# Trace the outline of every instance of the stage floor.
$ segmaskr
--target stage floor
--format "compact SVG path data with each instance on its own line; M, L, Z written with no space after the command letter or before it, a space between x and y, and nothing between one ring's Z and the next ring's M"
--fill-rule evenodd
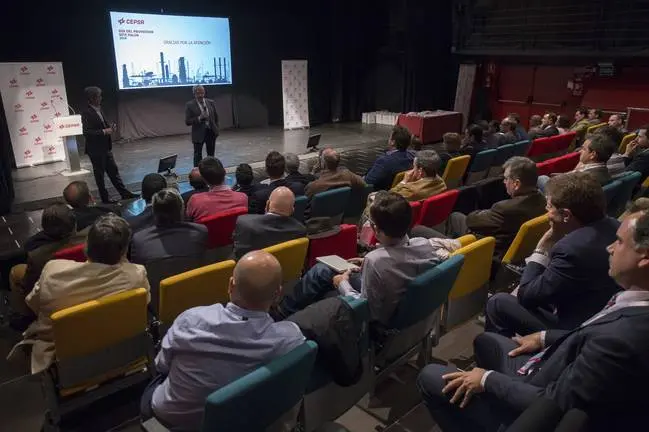
M223 130L216 143L216 155L226 167L232 169L241 163L255 163L262 162L269 151L276 150L283 153L290 152L300 155L306 153L306 143L310 134L322 133L320 147L333 147L339 149L370 147L387 141L391 128L387 126L352 123L341 123L324 125L308 129L285 131L280 128L244 129ZM143 139L136 141L113 144L113 153L123 179L130 189L138 191L143 177L148 173L156 172L159 158L167 155L178 154L176 173L182 177L186 176L193 166L193 148L188 134L184 135ZM96 187L92 173L70 177L66 177L60 174L65 168L65 162L59 162L14 170L13 176L16 195L13 212L42 208L49 199L60 197L64 187L73 180L82 180L87 181L96 196ZM90 159L84 155L81 159L82 168L91 170ZM106 179L107 186L110 190L110 181Z

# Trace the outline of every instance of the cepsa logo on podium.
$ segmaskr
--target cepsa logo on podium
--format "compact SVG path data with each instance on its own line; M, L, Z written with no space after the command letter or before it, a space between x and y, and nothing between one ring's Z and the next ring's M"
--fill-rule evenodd
M58 126L60 130L72 128L76 128L81 127L81 124L77 122L70 122L68 123L62 123Z
M120 25L127 24L131 24L142 25L145 23L144 19L129 19L121 18L117 21Z

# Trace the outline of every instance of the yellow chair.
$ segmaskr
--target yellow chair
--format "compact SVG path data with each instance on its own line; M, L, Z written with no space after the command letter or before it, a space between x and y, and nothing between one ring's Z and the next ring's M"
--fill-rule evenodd
M54 364L42 374L47 409L45 430L56 430L62 417L69 413L119 391L150 380L152 376L152 343L147 331L147 291L143 288L137 288L104 297L55 312L51 317L56 353Z
M495 246L495 237L485 237L476 241L474 236L470 235L459 239L464 246L455 251L452 255L464 254L464 263L449 295L448 301L444 310L443 327L445 333L473 318L483 311L486 303L492 263Z
M443 175L443 179L446 184L448 189L452 189L461 186L463 178L466 172L470 162L471 158L468 154L450 159L447 164Z
M649 186L649 177L647 177L643 182L641 185L642 188L648 188Z
M598 129L608 124L604 122L605 123L600 123L589 127L588 126L586 135L593 133Z
M624 136L622 140L618 149L618 153L623 154L625 153L627 145L636 138L636 134L635 133L631 133Z
M282 266L283 281L285 289L289 283L298 280L302 275L306 260L309 242L308 238L305 237L285 242L262 249L270 253L275 256Z
M548 214L544 214L528 221L521 225L517 234L512 243L509 247L502 260L502 264L518 264L522 263L524 259L531 255L535 248L541 238L550 227Z
M160 321L163 327L161 335L165 333L164 329L169 327L177 316L188 309L198 306L204 306L219 303L225 304L229 301L228 285L235 266L235 261L229 260L198 268L161 280L159 294L160 302L158 311Z
M405 175L408 171L406 170L407 171L403 171L396 174L392 183L391 188L393 188L396 186L404 179Z

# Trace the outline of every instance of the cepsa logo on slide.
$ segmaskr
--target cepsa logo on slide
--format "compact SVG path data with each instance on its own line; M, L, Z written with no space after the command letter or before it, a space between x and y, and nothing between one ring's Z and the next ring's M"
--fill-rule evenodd
M141 25L145 23L144 19L129 19L121 18L117 21L120 25L125 24L134 24Z

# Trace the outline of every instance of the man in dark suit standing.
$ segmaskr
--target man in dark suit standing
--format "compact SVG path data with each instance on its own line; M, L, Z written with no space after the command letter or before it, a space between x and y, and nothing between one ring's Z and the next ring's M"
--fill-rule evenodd
M110 125L101 109L102 89L93 86L84 89L85 94L88 101L88 106L82 113L83 134L85 138L85 150L92 163L95 180L103 203L112 204L117 202L110 198L105 186L104 173L108 175L111 182L123 199L134 198L138 196L127 190L121 178L112 153L112 143L111 134L116 130L116 124Z
M204 142L208 156L214 156L215 152L215 141L219 134L219 121L215 103L213 100L205 98L206 91L203 86L198 85L193 88L194 99L186 103L185 110L185 122L187 126L191 126L191 137L194 148L194 167L198 165L202 158L202 149Z
M251 214L240 216L237 220L233 237L234 241L234 255L237 260L250 251L256 250L287 241L306 236L306 227L292 216L294 210L295 196L288 187L282 186L272 191L266 205L266 211L265 215Z

